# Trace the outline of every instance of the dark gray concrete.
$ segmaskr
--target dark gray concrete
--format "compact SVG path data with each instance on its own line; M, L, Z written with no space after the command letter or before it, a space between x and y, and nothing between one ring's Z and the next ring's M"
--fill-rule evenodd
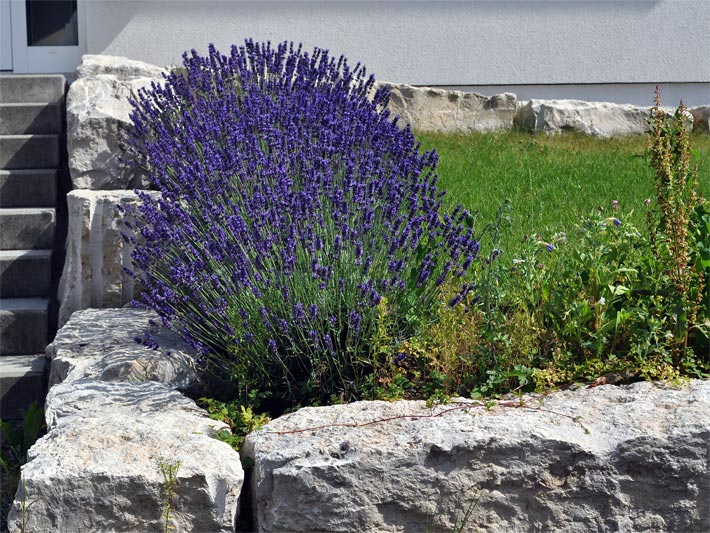
M32 103L0 103L0 134L6 135L25 134L60 134L62 125L61 108L60 104Z
M0 357L0 418L7 421L21 420L23 413L33 401L43 398L46 392L47 361L44 355L21 355Z
M63 75L0 75L0 93L3 103L50 103L61 102L64 98L66 81Z
M56 134L30 134L28 135L0 135L0 168L7 169L53 168L58 167L60 160L60 136Z
M58 171L54 169L16 169L14 170L0 170L0 207L46 207L55 206L57 201L57 189Z
M44 351L48 342L48 331L47 312L48 300L44 298L1 298L0 303L0 355L19 355L45 352Z
M45 297L49 295L51 276L51 266L52 250L2 250L0 254L0 298Z
M34 401L42 402L46 394L47 362L43 354L49 339L49 302L52 290L52 256L55 243L58 168L61 163L64 103L66 83L63 75L0 75L0 417L5 420L20 421L24 410Z
M51 208L1 208L0 213L0 250L50 249L54 247L55 217L55 210Z

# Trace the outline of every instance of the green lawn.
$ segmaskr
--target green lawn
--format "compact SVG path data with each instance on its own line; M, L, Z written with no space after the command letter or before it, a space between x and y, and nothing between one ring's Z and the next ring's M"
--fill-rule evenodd
M519 133L483 134L445 134L417 133L424 149L436 149L440 157L439 167L440 187L448 192L444 200L452 206L459 204L470 210L479 212L479 227L493 220L500 205L508 198L512 203L511 225L502 231L502 244L508 259L512 258L524 235L538 233L544 237L558 231L569 229L579 217L601 207L610 212L613 200L618 200L622 214L634 210L633 220L641 229L645 211L644 200L653 195L653 181L645 156L646 136L632 136L613 139L601 139L573 134L550 136ZM710 198L710 135L696 135L691 138L691 143L697 154L698 174L701 193Z

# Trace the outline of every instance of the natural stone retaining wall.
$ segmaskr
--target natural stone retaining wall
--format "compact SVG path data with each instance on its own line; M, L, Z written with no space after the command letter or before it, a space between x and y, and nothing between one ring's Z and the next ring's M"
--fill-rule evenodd
M649 110L630 105L622 105L607 103L596 103L572 100L531 100L518 111L514 123L520 130L552 134L568 131L573 131L589 135L606 137L629 134L643 134L648 128Z
M610 385L500 402L489 410L475 402L463 400L430 408L423 402L371 402L303 409L275 420L247 438L244 455L254 463L249 489L257 531L399 531L450 530L472 506L465 531L643 531L704 532L710 530L707 508L710 497L710 381L693 380L674 388L661 384L641 383L620 387ZM53 372L46 406L48 434L33 446L22 472L26 502L31 502L26 531L161 531L160 514L163 505L161 461L180 460L172 526L178 531L233 532L243 477L239 456L229 446L208 436L224 424L213 421L180 391L194 382L189 350L175 335L160 328L151 328L162 349L156 352L134 342L149 326L152 313L131 309L77 311L47 350ZM20 531L22 493L19 489L10 516L10 532Z
M139 201L134 192L124 190L102 191L76 190L67 194L68 216L68 229L66 241L66 257L58 291L59 309L59 326L64 325L75 310L90 308L120 307L132 300L137 292L134 279L125 272L123 268L132 269L131 246L123 240L121 233L127 231L122 222L124 215L119 208L134 205Z
M84 55L76 73L76 80L70 85L66 100L67 118L67 137L70 171L73 188L100 190L135 188L145 188L145 184L138 167L124 162L124 136L133 127L129 116L131 109L128 99L136 94L138 89L160 81L167 69L120 57L96 55Z
M527 397L523 407L516 401L488 410L472 401L427 408L424 402L368 402L304 409L279 418L246 439L246 455L253 460L252 498L258 531L395 532L448 531L461 522L470 504L473 508L464 531L522 532L527 531L604 532L631 531L710 532L710 417L710 381L692 381L674 389L660 384L642 383L621 387L611 385L554 393L541 399Z
M483 133L510 130L517 108L517 100L514 94L507 93L488 97L477 94L427 87L415 87L404 84L382 83L390 86L391 94L389 109L392 113L400 116L402 121L411 125L414 130L430 132L467 132L474 131Z
M514 125L523 131L550 134L558 134L566 131L582 133L590 136L609 137L633 134L645 134L649 129L650 109L626 104L620 104L571 100L532 100L520 107L514 119ZM687 116L687 127L690 132L693 128L693 115L689 112ZM666 109L667 114L672 115L674 110Z
M204 411L175 389L188 387L194 380L189 349L173 334L161 329L153 330L162 350L155 351L135 343L134 337L141 336L149 327L150 312L131 309L77 311L46 351L51 363L51 387L46 402L47 434L32 447L9 519L11 533L21 530L21 501L33 502L27 514L26 531L57 531L77 533L103 531L163 531L162 520L164 478L159 464L172 460L180 461L171 524L175 531L233 532L243 478L239 455L226 444L209 436L226 425L209 419Z

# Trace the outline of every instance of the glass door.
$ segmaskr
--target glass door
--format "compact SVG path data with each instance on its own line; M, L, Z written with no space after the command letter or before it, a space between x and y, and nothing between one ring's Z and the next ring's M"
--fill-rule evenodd
M10 0L12 28L12 50L13 70L17 73L72 73L80 62L85 49L85 0Z

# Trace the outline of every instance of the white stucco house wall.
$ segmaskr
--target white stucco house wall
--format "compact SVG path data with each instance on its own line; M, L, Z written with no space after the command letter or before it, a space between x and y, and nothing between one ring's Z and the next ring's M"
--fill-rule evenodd
M470 90L486 94L513 92L522 100L532 98L573 98L649 105L655 84L660 82L666 103L683 99L688 106L710 104L710 0L463 0L459 1L415 0L366 1L360 0L243 0L54 0L75 6L73 16L65 24L77 33L73 42L60 46L29 46L27 17L32 0L0 0L1 70L20 72L72 72L83 53L119 55L160 65L179 63L183 50L194 48L204 51L209 41L223 49L247 39L302 42L308 47L319 46L365 64L378 80Z

